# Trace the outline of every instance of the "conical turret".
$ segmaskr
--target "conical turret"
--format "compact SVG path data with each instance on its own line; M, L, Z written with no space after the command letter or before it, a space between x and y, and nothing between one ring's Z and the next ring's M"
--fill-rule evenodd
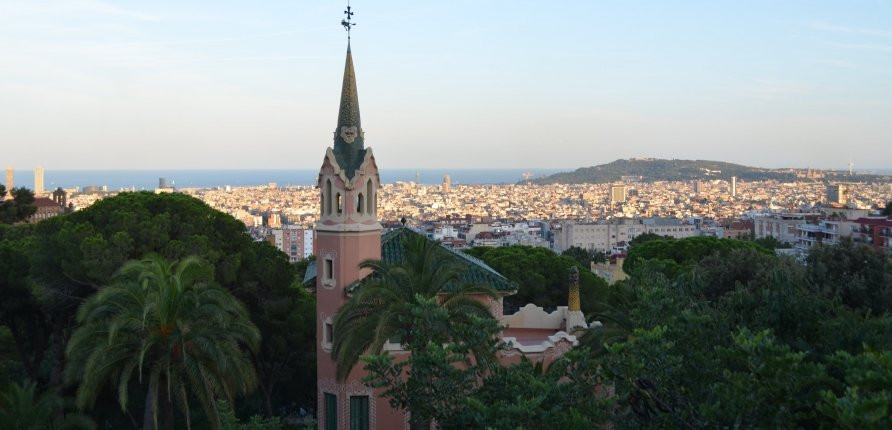
M362 162L365 154L364 143L364 134L361 127L360 114L355 74L350 45L348 43L337 126L334 133L334 146L333 151L339 165L344 171L348 178L352 178L356 170Z

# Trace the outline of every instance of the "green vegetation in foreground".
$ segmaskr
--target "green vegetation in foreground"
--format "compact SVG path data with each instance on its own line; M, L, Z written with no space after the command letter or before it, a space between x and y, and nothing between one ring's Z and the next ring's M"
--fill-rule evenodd
M203 261L203 281L236 299L260 335L260 346L247 341L238 349L255 374L256 389L215 387L213 398L229 390L230 396L222 395L239 417L296 415L297 408L312 409L315 405L315 298L300 287L287 257L266 242L255 242L245 233L244 224L188 195L141 193L125 193L99 201L86 209L32 224L0 225L0 339L11 339L14 348L0 348L0 388L12 382L34 381L39 392L55 392L68 402L82 387L82 382L73 376L66 385L63 376L71 365L66 354L72 334L88 321L75 319L81 304L121 281L115 275L127 262L155 255L168 261L182 261L196 256ZM115 389L95 387L95 403L84 411L102 428L140 428L150 375L146 373ZM198 393L187 390L193 429L210 428L215 418L207 413ZM173 418L176 428L185 427L186 414L178 396ZM121 397L128 398L126 410L118 404Z
M574 266L579 267L582 310L587 313L595 312L600 306L598 300L607 290L607 282L591 273L589 264L583 264L574 256L560 255L546 248L515 245L504 247L477 247L463 250L468 254L482 260L495 270L518 285L517 293L504 298L504 309L516 309L531 302L550 311L559 306L566 306L568 297L567 281L570 268Z
M779 257L750 242L689 239L674 241L654 240L637 244L638 256L630 278L608 287L597 315L606 326L585 335L580 346L546 369L529 363L505 367L471 366L467 352L475 342L490 346L486 324L450 328L448 336L436 334L432 327L446 327L447 315L434 301L417 300L408 307L414 338L403 345L413 353L409 379L399 377L405 370L385 355L366 355L367 383L383 389L393 405L432 418L444 429L473 428L513 429L543 427L586 429L609 425L621 429L780 428L885 429L892 419L892 259L868 247L845 241L839 246L813 248L804 266L792 258ZM411 385L414 378L449 389L438 391ZM679 254L667 257L663 252L668 249Z

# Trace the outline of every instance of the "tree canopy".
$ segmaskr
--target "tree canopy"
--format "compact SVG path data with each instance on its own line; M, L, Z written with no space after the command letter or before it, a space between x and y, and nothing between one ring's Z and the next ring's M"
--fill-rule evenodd
M577 266L580 272L580 290L582 310L586 314L599 309L599 303L607 288L606 282L592 273L588 264L584 265L572 257L560 255L546 248L517 245L503 247L477 247L464 250L469 254L480 259L510 280L518 284L518 290L516 294L504 298L505 309L516 309L528 303L533 303L547 309L553 309L558 306L566 306L568 298L568 279L570 267Z
M61 387L68 337L75 327L75 312L82 302L110 283L114 274L126 261L140 259L147 254L156 254L168 260L179 260L193 254L210 264L214 281L245 305L252 321L260 330L263 340L259 350L249 355L257 372L259 391L244 401L245 406L269 415L285 406L291 409L315 404L315 326L314 299L295 283L295 270L285 255L266 242L254 242L246 232L244 225L230 216L211 208L197 199L179 193L159 194L140 192L124 193L98 201L86 209L48 219L32 225L0 226L0 254L7 256L0 263L9 267L0 280L0 322L8 327L17 347L18 360L30 379L38 382L41 387ZM113 407L108 396L101 395L93 414L97 421L121 426L131 422Z

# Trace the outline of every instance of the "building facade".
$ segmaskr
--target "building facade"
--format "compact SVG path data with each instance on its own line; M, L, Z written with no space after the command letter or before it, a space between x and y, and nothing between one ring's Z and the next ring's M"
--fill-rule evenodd
M42 196L44 193L44 169L40 166L36 166L34 172L34 192L35 196Z
M361 382L366 373L360 364L354 367L344 379L338 379L332 353L335 335L334 316L346 302L353 288L362 288L363 279L371 273L358 267L363 260L374 259L395 264L403 258L405 238L427 237L404 226L383 234L383 229L377 218L377 205L380 182L377 165L371 149L364 146L364 134L361 126L352 54L348 43L338 120L334 135L334 146L327 149L317 180L319 195L319 219L315 227L315 254L317 258L308 268L304 283L315 285L317 304L317 417L320 429L330 430L409 429L409 417L401 410L392 408L386 398ZM511 315L503 315L502 297L516 292L516 286L483 262L463 253L442 246L438 248L441 258L449 259L462 266L462 282L488 284L498 291L497 298L481 295L475 298L484 302L506 328L500 338L509 346L498 354L501 363L518 363L522 358L549 363L577 344L575 333L588 327L579 306L578 272L574 290L571 282L570 297L576 299L550 313L540 307L528 305ZM383 349L398 357L407 353L399 343L386 343Z

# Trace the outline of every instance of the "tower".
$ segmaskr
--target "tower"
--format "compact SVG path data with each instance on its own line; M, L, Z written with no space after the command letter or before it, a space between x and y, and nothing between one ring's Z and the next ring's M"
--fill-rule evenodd
M12 188L14 188L14 171L11 166L7 166L6 171L5 183L4 184L7 190L8 196L12 197Z
M322 429L369 428L368 423L376 421L376 410L380 412L377 419L381 420L390 409L386 400L378 396L361 382L365 373L361 365L354 368L343 382L336 380L336 368L332 353L334 332L333 319L340 308L348 299L346 288L369 273L367 269L360 270L359 264L366 259L380 259L382 227L377 220L377 196L380 180L372 149L364 147L364 133L361 125L356 82L350 43L348 39L339 110L333 145L327 149L319 172L317 184L320 194L320 217L315 227L317 318L317 358L318 420ZM347 18L341 23L349 30L352 26L350 19L352 13L348 5Z
M36 166L34 172L34 192L35 196L40 196L44 194L44 169L40 166Z
M730 186L730 196L732 197L736 197L737 195L737 178L736 176L732 176Z
M443 181L441 188L442 193L449 193L451 190L451 179L450 175L445 175Z

